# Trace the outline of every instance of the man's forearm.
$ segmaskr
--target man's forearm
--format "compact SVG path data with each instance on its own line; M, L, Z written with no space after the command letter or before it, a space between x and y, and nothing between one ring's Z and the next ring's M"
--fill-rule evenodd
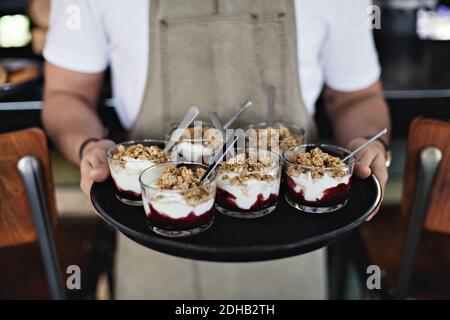
M79 146L88 138L102 138L104 134L104 128L99 118L95 109L89 106L87 102L80 97L62 92L60 93L56 92L48 95L45 99L42 115L43 123L47 132L52 140L64 155L75 164L79 164Z
M387 105L383 97L381 85L378 81L377 83L365 90L353 93L338 93L328 88L325 91L325 102L328 113L333 124L336 142L341 145L346 146L354 138L371 136L384 128L390 128L390 119ZM386 144L389 140L389 134L381 138Z

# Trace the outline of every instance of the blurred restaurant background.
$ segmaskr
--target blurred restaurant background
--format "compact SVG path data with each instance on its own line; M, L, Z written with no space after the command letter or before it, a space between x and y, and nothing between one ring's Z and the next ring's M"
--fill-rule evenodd
M380 299L396 297L395 289L398 285L398 274L402 269L401 258L411 243L405 241L407 232L411 229L410 214L412 203L417 204L414 195L419 168L412 144L421 140L420 135L426 135L440 147L447 167L439 168L446 176L438 187L431 186L430 195L424 200L438 199L439 206L428 206L427 215L439 215L436 221L424 220L419 224L422 231L417 248L406 296L414 298L450 298L450 165L450 135L448 130L450 115L450 0L380 0L374 2L381 7L381 29L373 31L383 71L382 76L385 96L390 108L392 123L392 163L389 169L390 176L380 214L370 223L366 224L345 239L328 248L328 297L339 299ZM1 0L0 6L0 135L31 127L42 127L40 116L43 82L42 65L42 52L48 27L49 5L46 0ZM50 159L57 209L53 218L59 220L55 229L55 244L63 271L70 264L78 264L88 275L83 277L82 290L67 291L69 298L96 299L114 298L114 265L115 231L91 212L79 188L79 170L63 158L48 141ZM34 242L15 245L0 244L0 298L52 298L38 242ZM122 129L115 112L108 75L105 79L99 110L105 126L117 132ZM366 267L372 264L380 265L382 269L383 290L365 291ZM319 101L316 117L323 139L332 140L331 126ZM0 188L1 202L0 208L6 208L8 199ZM434 130L446 129L446 133L433 135ZM4 175L0 180L0 187L6 188ZM409 130L414 122L417 131ZM0 145L2 154L9 151ZM0 211L0 230L4 230L2 224Z

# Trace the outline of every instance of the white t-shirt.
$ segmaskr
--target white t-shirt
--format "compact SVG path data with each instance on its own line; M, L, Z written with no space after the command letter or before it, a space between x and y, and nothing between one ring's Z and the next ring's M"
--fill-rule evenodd
M138 115L145 87L148 58L149 24L149 0L135 0L131 1L117 0L52 0L51 9L50 28L44 52L44 56L46 60L60 67L78 72L93 73L101 72L111 65L113 95L116 101L118 115L124 127L128 128L132 126ZM380 76L380 69L371 31L367 26L368 16L367 10L371 0L295 0L300 75L302 95L309 112L313 115L315 108L315 103L325 83L332 88L339 91L352 91L365 88L374 83ZM77 16L81 18L78 25Z

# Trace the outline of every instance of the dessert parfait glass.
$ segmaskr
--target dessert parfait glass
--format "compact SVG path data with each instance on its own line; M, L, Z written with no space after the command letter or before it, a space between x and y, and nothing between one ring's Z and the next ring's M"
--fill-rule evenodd
M156 233L168 237L180 237L191 236L202 232L208 229L213 223L215 210L214 209L215 196L216 192L215 172L211 173L206 182L200 186L195 185L206 170L206 165L195 163L185 163L169 162L167 163L153 166L144 171L140 177L140 181L142 189L142 199L149 227Z
M115 186L115 196L122 202L129 205L140 206L142 205L141 187L139 181L139 175L146 169L156 164L162 163L168 160L169 155L161 152L165 145L165 141L148 139L148 140L129 141L120 143L107 151L107 157L111 176Z
M254 148L264 148L279 153L280 155L289 148L294 146L306 143L307 135L305 130L300 126L281 121L264 121L248 126L247 130L248 134L247 136L248 146Z
M204 121L195 121L193 125L186 129L182 136L172 149L172 160L185 161L190 162L203 163L207 164L216 151L223 145L223 137L219 130L215 129L210 122ZM177 123L171 125L171 127L166 135L166 140L170 140L174 130L178 127Z
M257 218L268 214L275 209L279 199L281 172L281 158L277 153L264 149L246 148L248 149L240 149L235 156L220 165L217 174L217 187L216 206L217 210L223 214L233 217L242 218Z
M322 144L305 144L290 148L284 152L283 157L284 161L285 183L285 194L287 202L292 206L304 212L311 213L327 213L335 211L345 206L348 200L351 184L355 160L353 156L344 163L342 160L351 152L344 148L332 145Z

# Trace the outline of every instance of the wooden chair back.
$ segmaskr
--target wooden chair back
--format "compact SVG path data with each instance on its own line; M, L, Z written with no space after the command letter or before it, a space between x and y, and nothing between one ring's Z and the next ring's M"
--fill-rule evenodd
M430 194L428 207L426 216L425 229L436 232L450 234L450 122L424 118L419 118L412 123L409 134L406 166L405 170L402 205L401 211L403 216L408 222L412 209L412 205L415 193L419 166L419 153L426 147L433 146L439 149L442 153L442 159Z
M54 190L54 185L49 161L47 144L45 134L41 129L36 128L32 128L9 133L0 134L0 243L0 247L14 246L35 241L37 236L26 191L20 174L17 167L20 159L25 156L35 156L40 161L42 168L45 193L50 215L50 220L53 226L56 224L57 218L56 204Z

